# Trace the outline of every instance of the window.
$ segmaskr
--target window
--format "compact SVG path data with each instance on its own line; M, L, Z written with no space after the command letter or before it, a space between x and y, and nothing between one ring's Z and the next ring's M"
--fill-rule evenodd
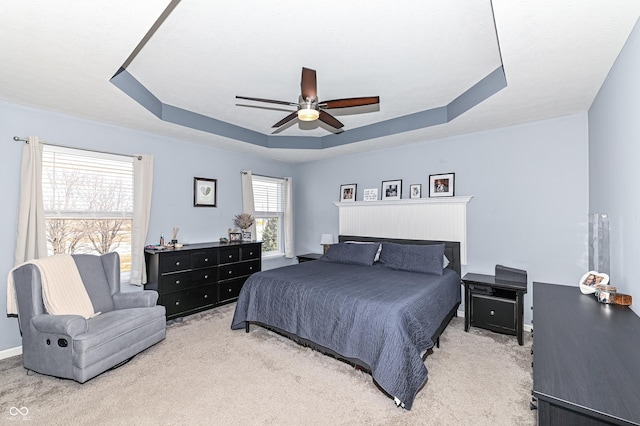
M102 254L118 251L121 261L121 273L127 277L131 268L131 229L133 214L133 166L131 157L99 153L75 149L44 145L43 150L42 180L43 200L47 243L49 254L65 253Z
M264 244L262 246L263 255L284 254L284 179L266 177L253 175L252 180L254 200L256 231L256 239Z

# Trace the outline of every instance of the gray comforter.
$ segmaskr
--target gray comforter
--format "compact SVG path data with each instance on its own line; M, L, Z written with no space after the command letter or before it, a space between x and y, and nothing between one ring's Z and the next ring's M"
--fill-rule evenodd
M247 321L270 325L316 343L345 357L361 360L369 367L376 382L390 395L400 400L407 409L411 409L414 398L427 379L427 370L420 355L435 344L431 339L443 320L453 307L460 303L460 276L447 268L442 276L393 270L375 266L360 266L318 261L313 261L257 273L251 276L244 285L239 296L231 328L244 329Z

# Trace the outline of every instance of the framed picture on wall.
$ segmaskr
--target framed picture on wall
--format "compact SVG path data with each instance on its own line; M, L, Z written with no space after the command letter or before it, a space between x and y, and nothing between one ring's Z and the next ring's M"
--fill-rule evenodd
M217 207L217 180L213 179L194 177L194 207Z
M346 185L341 185L340 190L340 202L354 202L356 198L356 194L357 184L344 184Z
M388 181L382 181L382 195L381 200L397 200L401 199L402 189L402 180L392 180Z
M410 187L410 198L413 199L417 199L421 198L421 184L411 184Z
M455 173L448 173L446 174L438 174L429 176L429 197L454 197Z

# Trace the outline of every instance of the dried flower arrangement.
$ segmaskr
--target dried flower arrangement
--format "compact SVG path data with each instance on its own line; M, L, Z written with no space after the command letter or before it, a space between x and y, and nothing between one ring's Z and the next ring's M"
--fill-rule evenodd
M235 216L233 221L234 221L235 226L236 226L241 229L244 230L250 227L254 222L253 216L247 213L242 213Z

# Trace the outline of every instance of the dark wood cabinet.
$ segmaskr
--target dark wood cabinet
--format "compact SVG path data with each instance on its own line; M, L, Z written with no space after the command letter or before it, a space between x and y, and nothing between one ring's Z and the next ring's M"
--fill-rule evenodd
M261 243L201 243L188 245L178 249L156 250L145 250L145 257L147 268L147 283L144 288L157 291L159 295L158 303L165 306L168 320L191 314L236 300L245 281L252 274L261 270Z
M497 332L516 335L519 344L523 346L523 317L524 295L527 291L526 284L507 282L496 280L494 276L470 273L462 278L465 288L465 331L469 330L470 326L482 328Z
M640 319L628 306L612 305L599 303L594 296L582 294L577 286L566 286L533 282L533 295L534 341L533 346L533 394L537 399L538 425L640 425L640 406L638 398L640 394Z

